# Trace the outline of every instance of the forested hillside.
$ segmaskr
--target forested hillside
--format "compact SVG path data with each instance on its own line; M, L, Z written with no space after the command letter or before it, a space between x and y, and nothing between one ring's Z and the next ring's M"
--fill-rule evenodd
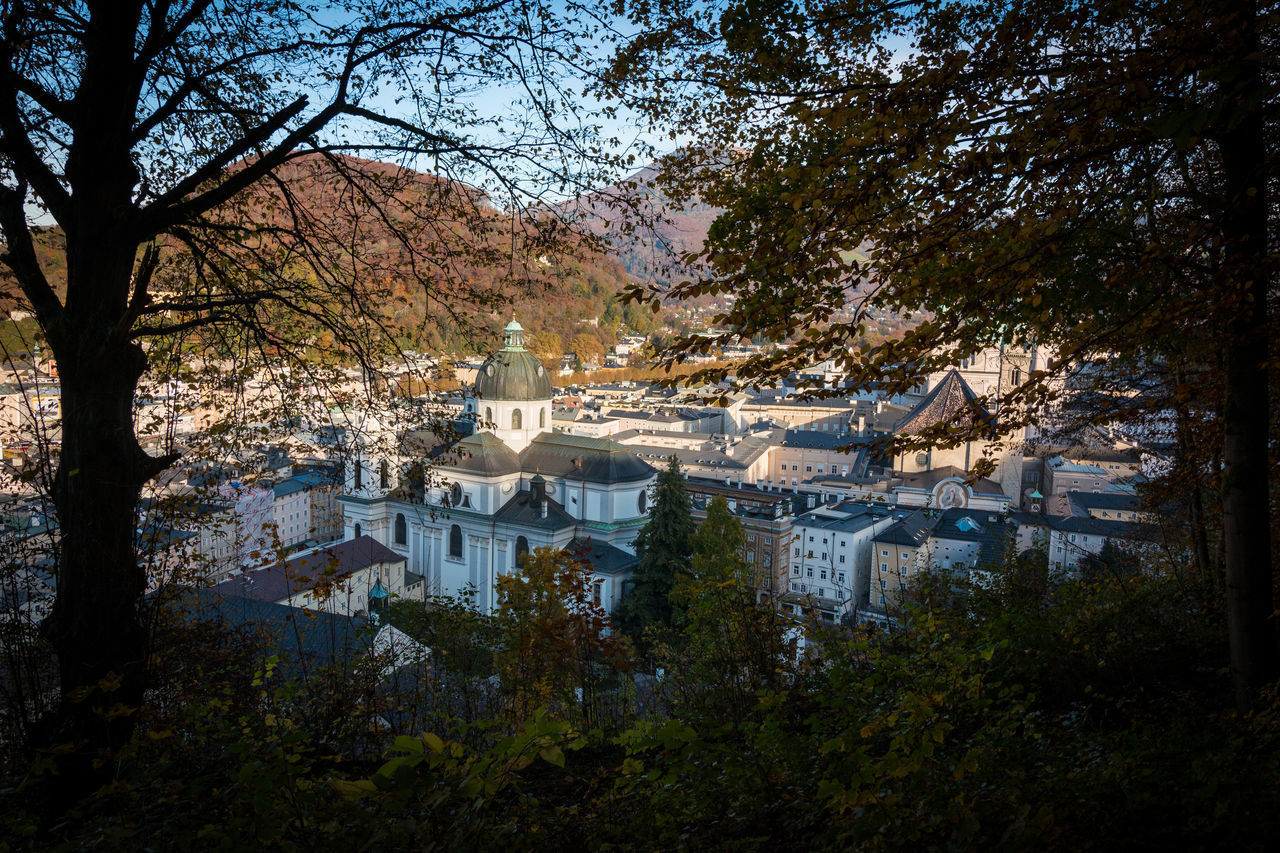
M381 282L382 301L369 306L399 334L402 345L432 352L456 353L481 352L492 346L513 309L529 329L556 336L567 348L581 333L597 340L602 349L613 344L619 324L644 332L653 326L650 311L619 304L617 294L631 279L621 263L593 247L591 239L579 239L558 223L533 226L515 223L474 190L439 177L407 171L392 165L348 157L309 157L291 161L276 171L281 185L289 187L287 200L266 192L226 214L231 222L255 224L260 234L290 217L305 216L325 225L335 238L334 266L343 263L347 254L360 259L350 267ZM37 256L51 284L61 297L65 292L66 272L65 241L58 227L35 228ZM335 178L338 170L357 171L373 180L395 181L395 204L384 210L351 195L349 186ZM11 277L3 275L6 308L22 307ZM417 279L425 263L431 270L435 292L428 292ZM538 239L555 242L555 251L539 251ZM177 254L187 249L171 244L166 251Z

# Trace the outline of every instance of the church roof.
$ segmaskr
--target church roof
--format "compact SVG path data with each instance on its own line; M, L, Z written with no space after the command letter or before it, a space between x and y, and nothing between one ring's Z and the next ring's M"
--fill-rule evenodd
M895 424L894 432L901 434L918 434L926 429L951 420L967 410L969 414L958 419L956 425L962 427L976 426L988 422L991 416L984 408L976 403L976 396L957 370L952 369L925 398Z
M541 508L533 503L531 492L522 490L512 497L494 516L495 522L552 530L562 530L573 526L577 522L555 500L543 497L547 507L547 515L543 517Z
M487 358L478 372L475 387L477 396L484 400L499 401L518 401L551 400L551 385L549 376L540 361L523 347L523 329L514 319L504 330L504 348Z
M581 555L597 573L613 575L631 570L639 564L639 557L622 550L606 542L589 538L577 537L566 546L567 551Z
M521 454L520 463L524 471L550 476L604 483L611 483L646 480L654 475L656 469L635 455L632 449L610 440L558 433L543 433L534 438Z
M503 442L492 434L481 432L466 437L457 442L446 456L449 461L448 467L460 470L490 475L500 475L516 473L521 469L520 457Z

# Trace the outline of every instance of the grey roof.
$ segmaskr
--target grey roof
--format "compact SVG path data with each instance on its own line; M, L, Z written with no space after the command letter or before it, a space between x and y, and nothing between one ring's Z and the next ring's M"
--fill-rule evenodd
M1138 511L1143 510L1143 502L1137 495L1123 492L1112 492L1098 493L1075 491L1066 493L1071 504L1084 510L1095 509Z
M234 630L248 633L260 643L263 655L279 654L281 668L286 675L301 674L316 666L349 664L355 657L371 649L372 634L365 619L320 611L307 611L275 603L221 593L216 588L190 590L165 606L188 620L211 620Z
M264 569L248 572L215 585L212 589L222 595L246 597L261 601L278 602L311 588L324 579L337 579L380 563L404 562L406 558L377 542L370 536L364 535L356 539L343 541L314 552L302 555Z
M574 538L566 547L567 551L581 555L592 567L598 573L613 575L629 571L639 564L639 558L608 543L588 538Z
M530 491L520 491L498 510L494 517L495 522L552 530L561 530L572 527L576 523L575 519L564 510L562 506L552 499L546 497L547 512L546 517L542 516L541 508L534 505Z
M539 473L545 476L605 483L611 483L646 480L656 473L655 468L640 458L629 448L608 439L592 438L561 433L541 433L520 454L520 466L527 473Z
M931 537L974 542L980 545L979 562L990 564L998 563L1003 557L1005 547L1014 529L1013 525L1007 523L1002 515L994 515L985 511L976 511L970 508L952 508L941 513L937 523L932 530Z
M928 537L939 519L935 513L926 514L923 510L918 510L908 515L875 536L874 541L878 543L917 546L921 545Z
M837 433L788 429L782 434L781 445L786 447L818 449L855 453L861 452L873 439L863 436L841 435Z
M975 403L976 396L957 370L953 368L935 388L931 391L894 426L895 433L915 434L941 423L946 423L957 417L957 426L968 427L988 422L991 416L985 409Z
M521 470L520 457L492 433L480 432L466 437L454 444L445 455L450 468L490 475L501 475L515 473Z
M845 501L838 504L820 506L797 517L794 522L795 526L799 526L849 532L855 532L864 529L889 516L892 510L886 506L871 506L857 501Z
M1088 516L1063 516L1049 518L1049 525L1062 532L1092 534L1114 538L1141 539L1150 538L1152 528L1149 524L1116 520L1100 519Z
M475 387L477 395L484 400L518 401L549 400L552 395L550 379L541 362L524 348L522 339L523 329L514 320L505 329L505 347L487 358L478 372Z

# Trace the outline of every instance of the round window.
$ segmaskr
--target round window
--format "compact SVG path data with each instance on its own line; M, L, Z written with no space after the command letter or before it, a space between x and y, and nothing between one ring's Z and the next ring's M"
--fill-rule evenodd
M495 368L492 364L486 365L485 371L488 376L493 376L495 372Z
M543 365L540 363L538 363L535 368L537 376L541 376L545 371Z
M460 506L463 498L463 493L462 486L458 483L453 483L450 490L450 498L452 506Z

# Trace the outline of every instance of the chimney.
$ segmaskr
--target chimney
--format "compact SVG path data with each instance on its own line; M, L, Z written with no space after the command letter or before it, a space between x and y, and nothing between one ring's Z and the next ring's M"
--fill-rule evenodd
M536 507L542 507L543 517L545 517L545 503L546 495L545 486L546 480L539 474L535 474L530 481L530 503Z

